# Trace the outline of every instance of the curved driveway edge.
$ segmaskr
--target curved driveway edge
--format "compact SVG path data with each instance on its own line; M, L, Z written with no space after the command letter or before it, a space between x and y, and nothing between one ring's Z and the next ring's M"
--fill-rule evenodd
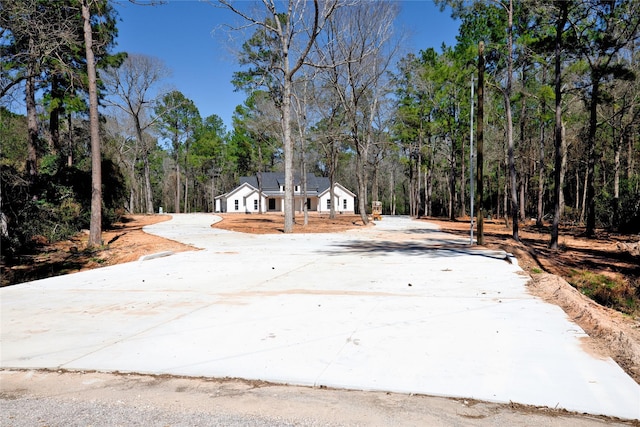
M528 278L515 263L505 262L503 252L471 250L464 240L438 231L432 224L387 216L375 226L337 234L251 235L210 228L214 216L202 214L175 215L173 220L145 227L145 231L205 249L37 281L1 289L1 367L112 371L211 377L234 377L294 384L472 398L486 401L522 403L640 420L640 388L613 360L596 358L582 348L587 335L558 308L530 295L525 288Z

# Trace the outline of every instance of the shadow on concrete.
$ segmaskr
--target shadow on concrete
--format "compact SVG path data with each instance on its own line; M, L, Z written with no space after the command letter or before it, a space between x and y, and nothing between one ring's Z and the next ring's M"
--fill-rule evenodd
M402 229L394 230L385 230L385 231L402 233L405 234L412 234L433 235L443 235L450 234L438 229L422 228L416 228L406 229Z
M428 243L413 241L400 242L396 241L348 241L333 245L334 250L319 251L323 254L328 255L341 255L346 253L377 256L384 256L392 254L401 254L409 256L424 256L433 258L444 257L450 257L463 255L478 256L495 259L500 259L511 263L509 256L506 252L498 250L477 249L463 243L459 240L441 239L435 239L431 238Z

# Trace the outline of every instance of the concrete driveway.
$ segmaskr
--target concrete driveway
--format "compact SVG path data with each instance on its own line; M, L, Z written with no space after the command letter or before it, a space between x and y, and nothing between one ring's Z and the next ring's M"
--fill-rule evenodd
M640 420L640 388L614 361L593 356L582 348L587 335L558 308L527 293L527 275L502 252L470 250L466 240L439 232L435 226L405 218L386 217L374 226L337 234L250 235L209 228L217 217L203 214L175 215L173 220L148 227L144 230L204 249L32 282L1 289L1 367L112 371L211 377L234 377L292 384L460 397L499 402L514 402Z

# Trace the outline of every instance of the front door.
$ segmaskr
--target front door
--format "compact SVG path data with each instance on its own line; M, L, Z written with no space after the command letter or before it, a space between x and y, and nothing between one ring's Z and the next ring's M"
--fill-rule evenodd
M270 211L274 211L276 208L276 201L274 198L270 198L269 200L268 198L268 208Z

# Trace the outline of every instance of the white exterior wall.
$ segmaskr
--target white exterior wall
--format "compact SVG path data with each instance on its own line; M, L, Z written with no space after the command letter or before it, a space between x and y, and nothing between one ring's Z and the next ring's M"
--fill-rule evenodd
M354 197L340 186L336 184L335 189L335 197L333 203L335 207L335 212L347 212L351 213L355 211L354 204L355 206L355 201ZM329 212L330 208L327 207L327 203L330 197L330 191L326 191L325 193L321 194L318 208L318 212ZM345 199L346 201L346 208L345 205Z
M249 213L256 213L260 212L260 208L265 213L267 209L266 202L266 197L260 197L258 192L254 192L245 197L246 204L244 212Z
M261 208L262 212L269 212L269 199L263 195L261 196L259 192L249 184L243 184L235 190L216 200L216 211L230 213L259 213ZM355 210L355 196L339 184L335 186L335 199L334 204L337 212L341 213L344 212L353 213ZM328 213L327 202L331 193L327 190L318 197L313 196L309 197L310 201L310 211L316 211L322 213ZM284 207L283 199L279 197L271 197L275 202L275 208L270 211L275 211L284 212ZM295 194L295 210L301 212L305 202L299 193Z
M260 209L260 199L262 199L262 211L265 212L267 208L266 203L266 198L260 196L258 192L250 186L246 185L240 187L233 193L227 196L226 207L226 212L231 213L257 213ZM256 201L258 201L257 207L256 205Z

